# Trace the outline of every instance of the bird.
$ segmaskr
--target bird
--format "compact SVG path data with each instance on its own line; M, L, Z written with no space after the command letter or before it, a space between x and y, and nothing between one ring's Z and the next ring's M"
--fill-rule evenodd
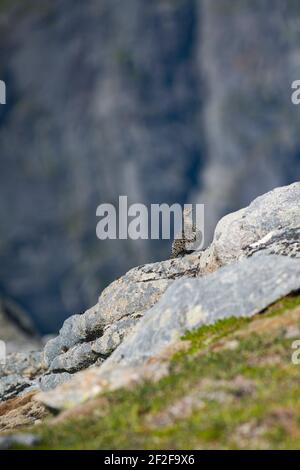
M183 215L183 228L180 234L177 234L172 244L171 258L176 258L181 257L194 252L195 250L194 245L197 239L197 235L198 233L196 225L193 223L192 214L192 208L184 208Z

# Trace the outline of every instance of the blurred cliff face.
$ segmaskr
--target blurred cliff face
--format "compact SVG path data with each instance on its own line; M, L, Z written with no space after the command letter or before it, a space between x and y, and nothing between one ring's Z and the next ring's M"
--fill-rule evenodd
M300 77L300 7L297 1L265 0L125 0L57 0L28 0L25 7L20 0L8 1L0 1L0 78L7 84L7 104L0 107L0 291L26 308L42 332L56 331L65 317L93 305L104 285L133 266L168 256L170 247L167 243L119 241L101 242L96 238L96 207L103 202L117 203L119 195L128 195L130 201L147 203L206 202L207 241L218 218L226 212L239 208L261 193L276 186L300 179L300 109L290 103L291 82Z

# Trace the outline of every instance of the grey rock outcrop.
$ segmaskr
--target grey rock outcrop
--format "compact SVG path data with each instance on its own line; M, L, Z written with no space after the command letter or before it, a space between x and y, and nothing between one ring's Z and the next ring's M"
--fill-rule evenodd
M185 257L142 266L133 269L124 276L113 283L104 290L99 299L98 304L81 315L75 315L66 320L58 336L47 343L44 351L45 361L51 373L73 373L91 365L97 361L106 359L111 353L132 330L145 311L153 306L170 285L178 278L185 277L195 277L201 273L200 253L195 253ZM42 387L49 387L50 379L42 380Z
M150 358L160 355L165 348L178 339L186 332L204 325L212 324L219 320L230 317L249 317L261 311L277 300L289 294L300 290L300 261L274 255L266 255L262 254L233 264L227 267L220 268L216 273L197 279L178 280L171 286L156 306L149 310L140 322L135 331L112 355L107 361L107 365L114 363L120 363L133 366L143 364Z
M31 351L33 352L15 353L11 353L7 355L5 364L0 365L0 376L5 376L14 374L18 374L31 379L42 373L45 369L45 365L43 359L43 353L40 351Z
M217 225L212 245L205 251L162 262L134 268L103 291L96 306L81 315L75 315L66 320L58 336L48 342L45 348L45 361L48 367L48 374L56 374L54 382L48 377L41 379L41 388L46 389L59 380L69 379L69 375L95 364L99 365L113 352L132 331L146 311L156 304L167 289L178 279L183 278L200 277L243 258L249 257L256 253L279 254L291 257L300 257L299 233L300 229L300 183L295 183L289 186L278 188L256 199L246 208L224 217Z
M296 182L288 186L277 188L255 199L249 206L234 213L228 215L221 219L217 225L214 236L211 248L216 260L221 267L243 257L250 256L256 252L266 249L271 253L292 256L299 256L300 250L300 241L299 237L300 229L300 182Z
M43 359L43 352L25 352L23 353L11 353L7 355L5 363L0 365L0 401L8 400L18 395L24 391L30 391L28 390L38 389L38 378L45 373L46 369Z
M6 369L3 396L11 395L9 376L18 375L18 387L37 387L48 390L72 379L73 374L88 368L105 367L119 355L133 359L141 353L139 343L151 354L151 341L159 346L164 337L167 344L187 327L184 315L184 305L195 314L196 324L200 326L202 316L205 322L215 321L227 312L234 315L253 314L294 289L295 279L292 272L299 264L300 249L299 242L300 220L299 214L300 200L300 182L289 186L275 189L252 202L248 207L225 217L218 223L212 245L203 252L198 252L178 258L134 268L103 291L97 304L83 314L73 316L66 320L57 337L47 343L44 350L44 369L38 368L35 377L29 379L18 364L16 368ZM156 325L149 326L143 318L152 309L160 311L166 301L168 306L162 314L157 314ZM233 300L230 310L225 300L225 289ZM123 354L123 344L132 347L131 353ZM285 279L285 269L292 269L289 282ZM272 276L263 284L268 271L272 271ZM221 270L209 276L213 272L226 265L228 270ZM140 333L145 328L145 337ZM240 282L244 275L245 281ZM243 282L249 283L243 287Z
M15 374L16 375L11 375L2 377L0 381L0 401L8 400L17 396L26 389L27 389L32 385L31 381L27 379Z
M38 387L42 390L50 390L55 388L62 384L66 383L68 381L72 378L72 375L67 372L62 372L60 373L55 373L47 374L41 377L38 382Z
M287 256L294 258L300 258L300 228L291 228L287 230L285 229L277 230L273 231L257 242L252 244L245 249L246 256L250 256L261 251L267 252L270 254L275 254Z
M0 358L0 402L6 400L10 399L26 391L37 387L36 378L45 372L45 367L43 361L43 353L39 351L42 347L42 341L36 332L28 315L16 303L9 299L2 297L0 300L0 340L4 342L5 347L4 356Z
M260 254L225 267L214 273L199 279L186 279L178 280L170 287L157 304L144 315L133 332L115 351L101 367L81 372L75 375L73 379L56 390L40 394L38 399L51 408L60 409L72 406L93 397L103 391L126 385L124 380L120 380L120 376L128 377L128 385L132 380L133 371L136 367L135 375L143 376L143 371L156 359L162 356L164 352L179 340L184 333L204 325L212 324L222 319L232 317L250 317L260 312L277 300L289 294L300 290L300 264L298 260L276 255L268 255ZM139 381L137 376L134 381Z

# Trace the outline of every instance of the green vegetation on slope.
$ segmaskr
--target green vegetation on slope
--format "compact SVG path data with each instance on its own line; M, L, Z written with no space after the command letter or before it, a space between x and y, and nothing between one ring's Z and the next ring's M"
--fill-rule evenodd
M253 448L300 448L300 404L299 397L300 365L292 365L292 342L300 338L300 295L287 298L253 319L229 319L188 334L184 339L189 341L186 350L175 355L172 361L170 375L155 384L147 383L130 390L122 390L107 394L94 401L34 428L33 432L41 435L42 440L39 449L170 449Z

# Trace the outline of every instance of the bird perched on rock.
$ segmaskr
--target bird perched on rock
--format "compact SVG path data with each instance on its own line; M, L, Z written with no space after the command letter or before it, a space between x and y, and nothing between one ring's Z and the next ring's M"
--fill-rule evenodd
M181 234L178 234L172 244L171 258L181 257L187 254L191 253L195 251L195 247L194 246L197 239L197 236L199 233L196 226L193 222L192 213L192 208L185 208L183 212L183 228Z

